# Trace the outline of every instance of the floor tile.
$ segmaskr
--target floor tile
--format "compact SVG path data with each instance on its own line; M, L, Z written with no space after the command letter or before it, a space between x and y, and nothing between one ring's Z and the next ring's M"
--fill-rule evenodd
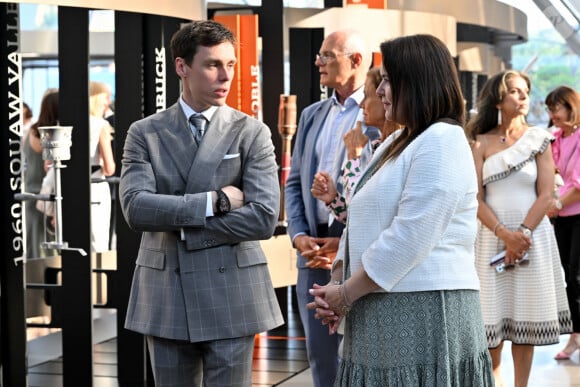
M297 312L290 312L287 324L282 327L256 336L255 344L252 379L253 387L271 386L284 387L309 387L313 386L306 353L304 335ZM559 344L535 348L534 361L528 387L580 387L580 356L578 351L569 360L557 361L552 358L568 341L568 335L563 335ZM29 359L29 387L62 387L63 379L62 373L63 365L58 349L61 344L61 334L57 331L43 337L33 335L35 343L29 343ZM94 354L94 387L120 387L117 378L117 340L113 337L95 345ZM513 387L513 368L510 345L507 341L502 354L502 372L506 387Z

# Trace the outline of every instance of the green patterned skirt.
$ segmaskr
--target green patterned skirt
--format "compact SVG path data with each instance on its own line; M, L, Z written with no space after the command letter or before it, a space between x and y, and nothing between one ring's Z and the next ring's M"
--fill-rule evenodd
M468 386L473 387L494 386L491 361L488 353L478 291L468 290L432 291L404 293L374 293L357 300L346 320L342 356L335 386L345 387L366 386L403 386L407 387L432 386Z

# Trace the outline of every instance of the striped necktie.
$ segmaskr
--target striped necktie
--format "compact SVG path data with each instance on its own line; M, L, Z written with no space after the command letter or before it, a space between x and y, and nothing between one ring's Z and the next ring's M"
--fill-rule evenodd
M201 114L192 114L194 115L190 116L189 121L195 129L194 133L194 137L198 145L200 144L202 139L205 132L206 123L207 123L205 116Z

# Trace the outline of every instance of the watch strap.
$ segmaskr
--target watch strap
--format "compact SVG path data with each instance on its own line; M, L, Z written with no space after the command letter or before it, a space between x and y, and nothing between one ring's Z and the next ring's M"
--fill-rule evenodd
M231 208L231 204L227 195L220 189L216 191L217 195L216 207L218 215L222 215L227 213L230 212Z

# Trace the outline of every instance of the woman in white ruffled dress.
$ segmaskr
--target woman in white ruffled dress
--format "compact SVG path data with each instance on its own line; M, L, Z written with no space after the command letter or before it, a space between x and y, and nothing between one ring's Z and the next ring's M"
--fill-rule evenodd
M512 341L515 387L526 386L530 373L535 345L557 344L560 334L571 332L571 319L566 297L558 249L552 226L545 214L551 203L554 187L554 168L550 145L554 138L547 130L535 127L528 127L525 121L529 106L530 81L526 75L509 69L489 79L482 90L478 103L478 113L466 127L473 141L472 149L477 171L479 187L478 199L479 203L478 216L480 223L475 247L476 267L481 285L481 302L489 349L491 353L497 387L502 385L500 369L503 340ZM504 250L504 261L492 266L491 259Z

